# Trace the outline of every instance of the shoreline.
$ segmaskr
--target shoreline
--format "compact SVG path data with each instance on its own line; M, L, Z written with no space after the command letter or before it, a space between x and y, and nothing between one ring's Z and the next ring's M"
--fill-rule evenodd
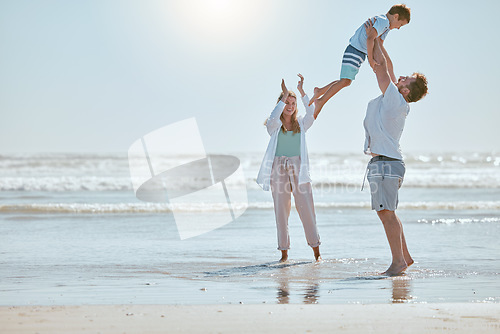
M422 303L420 304L339 304L329 305L315 304L209 305L108 305L52 306L0 306L0 333L93 333L97 332L110 333L236 333L294 333L298 332L385 333L413 333L434 333L446 331L457 333L467 333L479 331L483 333L500 333L500 303Z

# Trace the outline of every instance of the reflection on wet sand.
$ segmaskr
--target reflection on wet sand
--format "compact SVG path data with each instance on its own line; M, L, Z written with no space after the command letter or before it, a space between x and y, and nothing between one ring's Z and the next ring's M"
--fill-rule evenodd
M305 283L305 288L302 286L303 292L298 294L303 296L303 304L314 304L318 302L319 296L319 280L317 279L318 275L314 274L318 269L314 266L308 268L309 278L306 282L302 281L298 281L294 283ZM284 267L280 269L279 273L274 276L277 282L277 302L280 304L286 304L290 303L290 267Z
M306 304L315 304L318 302L319 296L318 291L319 293L319 285L318 283L314 283L309 286L305 289L304 299L303 303Z
M414 298L411 294L411 284L412 280L406 277L394 277L392 280L392 300L391 298L392 303L405 303Z
M277 293L277 300L279 304L288 304L290 300L290 298L289 285L283 282L278 286Z
M413 278L405 274L404 276L390 277L371 271L367 271L361 266L366 264L368 260L344 259L335 259L331 260L324 260L319 263L308 261L289 261L282 263L275 261L261 264L229 267L213 271L204 271L202 279L217 280L221 278L235 282L239 282L243 279L249 279L253 281L271 279L271 284L264 283L262 289L270 289L271 294L262 298L269 300L275 298L276 302L280 304L300 303L309 304L319 303L320 299L324 303L329 303L348 298L353 293L358 293L358 299L369 303L374 298L379 298L392 303L404 303L412 301L415 297L411 295ZM366 289L365 293L361 293L353 287Z

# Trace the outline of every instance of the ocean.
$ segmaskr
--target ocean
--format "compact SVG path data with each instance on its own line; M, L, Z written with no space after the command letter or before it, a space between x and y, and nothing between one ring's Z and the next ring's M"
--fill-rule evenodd
M225 204L208 199L204 202L143 202L136 198L132 185L127 154L13 154L0 156L0 305L151 304L206 304L317 303L323 304L368 303L500 302L500 152L472 153L406 154L406 178L400 191L398 214L402 221L409 250L416 262L401 276L389 278L380 275L390 264L390 252L381 222L371 209L368 185L361 191L368 158L362 154L311 154L310 158L317 222L322 243L320 247L323 261L315 263L312 251L307 245L298 215L293 206L289 221L291 244L288 263L279 263L273 207L271 194L260 189L255 182L262 153L231 154L240 160L248 202L231 203L245 211L222 227L194 237L181 239L173 212L194 223L202 219L215 219ZM186 157L169 157L173 167Z

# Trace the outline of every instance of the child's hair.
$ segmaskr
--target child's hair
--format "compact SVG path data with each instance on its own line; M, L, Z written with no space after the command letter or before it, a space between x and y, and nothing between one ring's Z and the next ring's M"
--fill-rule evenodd
M423 74L416 72L411 75L416 79L416 80L409 85L410 92L407 97L409 103L410 102L417 102L427 94L428 90L427 83L428 85L427 78Z
M388 13L388 14L395 15L393 14L398 14L399 18L399 20L406 20L409 24L411 15L410 10L411 9L404 4L399 4L392 6Z
M296 104L294 113L291 115L292 121L292 129L286 129L283 124L284 122L284 118L283 113L281 114L280 119L282 123L281 129L285 134L286 130L293 130L294 135L295 134L300 132L300 128L299 124L297 120L298 109ZM293 97L297 100L296 94L293 91L289 91L289 97ZM279 97L278 98L277 103L281 100L284 94L285 93L281 92Z

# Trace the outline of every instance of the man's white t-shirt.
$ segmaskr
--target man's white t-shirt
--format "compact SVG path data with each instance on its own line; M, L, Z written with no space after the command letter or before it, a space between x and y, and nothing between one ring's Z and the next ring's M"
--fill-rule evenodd
M385 93L374 99L368 103L366 115L364 120L365 138L364 153L369 154L373 153L402 160L402 156L399 143L406 119L410 109L408 104L400 92L395 84L392 81L387 88Z

